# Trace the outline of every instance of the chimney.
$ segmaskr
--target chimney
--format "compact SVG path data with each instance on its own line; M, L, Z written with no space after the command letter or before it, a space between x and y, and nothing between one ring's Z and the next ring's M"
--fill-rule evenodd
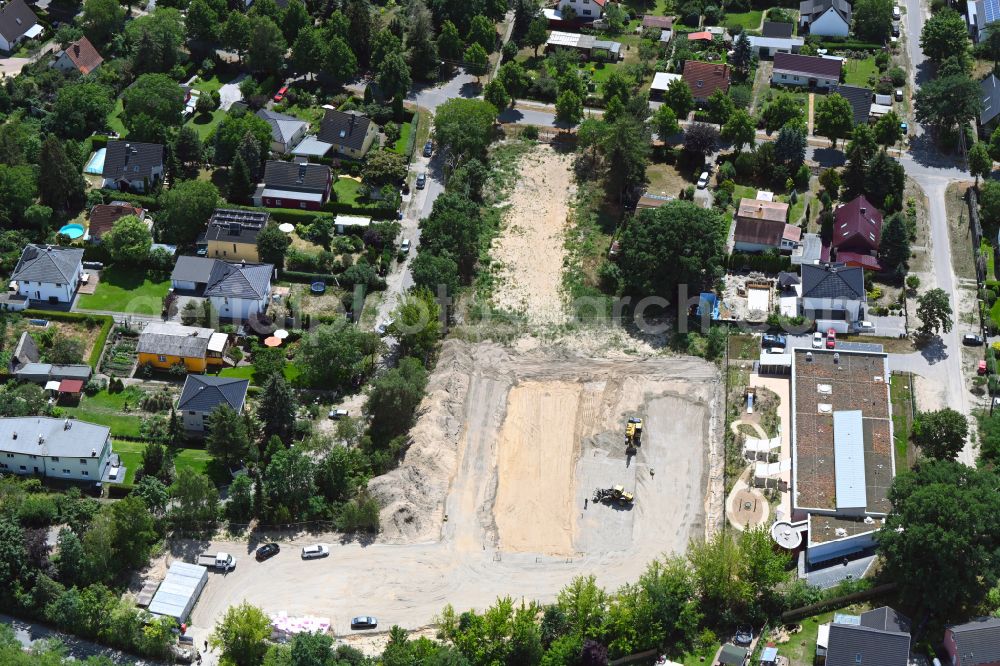
M97 456L97 452L96 449L92 449L91 453L91 457L95 457Z
M71 429L72 425L71 420L67 418L64 422L64 430L68 430Z
M39 433L38 436L38 443L39 445L43 444L45 440L43 434Z
M16 440L18 436L17 432L15 430L12 434L12 439Z
M867 212L867 211L866 207L861 207L860 210L861 215L865 215Z

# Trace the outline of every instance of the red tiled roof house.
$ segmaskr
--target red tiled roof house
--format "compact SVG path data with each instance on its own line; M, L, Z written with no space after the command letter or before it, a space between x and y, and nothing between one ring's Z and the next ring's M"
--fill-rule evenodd
M692 60L685 61L682 77L688 85L696 102L703 105L717 89L728 93L731 76L731 68L725 64L710 63Z

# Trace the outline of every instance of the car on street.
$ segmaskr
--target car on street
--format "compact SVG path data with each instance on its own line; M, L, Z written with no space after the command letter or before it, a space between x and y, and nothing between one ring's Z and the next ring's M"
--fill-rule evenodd
M276 555L280 550L280 546L275 543L269 543L261 546L256 550L255 556L257 561L264 561Z
M329 555L329 550L328 546L321 544L317 544L315 545L303 547L301 555L302 559L313 559L325 557Z
M824 341L824 337L822 332L816 331L813 336L811 344L813 348L819 349L823 347Z
M709 171L703 171L699 177L697 184L697 189L704 189L707 187L709 180Z
M974 334L965 334L962 340L963 344L969 346L981 346L984 342L982 337L978 335Z
M410 250L411 245L409 239L404 239L401 243L400 249L403 254L408 254Z
M779 347L786 347L786 336L781 334L764 334L762 338L762 347L768 348Z
M423 149L423 157L431 157L433 150L433 141L429 139L426 142Z
M280 88L274 96L273 99L274 102L279 102L283 100L285 95L288 91L289 87L286 85Z
M899 27L899 23L894 21L892 24L891 32L892 36L899 37L900 31Z
M826 341L826 349L834 349L836 345L836 332L833 328L829 328L827 332Z
M351 629L355 630L372 629L377 628L377 618L370 616L357 616L351 619Z
M426 182L426 172L422 172L417 176L415 185L417 189L424 189Z
M898 21L901 17L901 14L899 6L893 6L892 13L892 17L894 21Z

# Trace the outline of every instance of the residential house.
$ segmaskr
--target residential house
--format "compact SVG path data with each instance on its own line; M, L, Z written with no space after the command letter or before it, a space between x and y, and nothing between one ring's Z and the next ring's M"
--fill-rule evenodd
M104 60L93 45L85 36L76 41L69 43L66 48L58 53L51 66L65 73L76 71L83 75L89 74L100 66Z
M256 115L267 122L271 128L271 141L270 148L272 152L280 154L287 153L302 140L308 127L308 123L298 118L263 108L257 111Z
M12 52L22 40L35 38L42 34L44 29L34 12L28 7L24 0L12 0L0 7L0 51Z
M989 23L1000 19L1000 0L967 0L966 5L966 18L970 37L977 43L983 40L986 35L986 28Z
M802 310L805 317L816 321L817 329L823 331L832 328L841 333L846 333L854 323L863 320L866 297L863 269L836 263L823 263L811 265L803 264L801 268L802 286Z
M208 299L221 318L242 321L266 311L271 293L271 277L274 271L273 265L242 262L233 262L204 257L180 256L177 261L171 275L172 286L175 290L188 292Z
M125 191L146 192L157 182L163 179L164 171L164 150L163 145L130 141L112 140L107 143L102 176L104 180L103 187Z
M221 405L227 405L237 413L242 413L250 380L243 379L198 375L187 375L176 409L177 413L181 415L184 429L190 433L203 434L208 430L207 420L210 414Z
M198 240L198 246L204 248L207 257L256 263L260 260L256 243L258 234L269 223L270 215L267 211L219 208L214 211L209 221L206 231Z
M317 137L318 141L330 145L331 149L337 154L355 159L363 158L377 138L379 130L377 125L367 117L356 111L345 112L334 109L327 109L321 122Z
M604 9L607 0L559 0L559 5L561 13L565 13L567 8L571 8L578 18L585 21L590 21L601 18L604 13Z
M140 366L148 365L161 370L167 370L176 365L183 365L188 372L204 372L210 367L219 367L223 365L223 360L230 337L224 333L217 333L214 329L186 326L173 322L149 322L140 334L137 348L138 362Z
M789 204L785 203L744 198L740 202L735 216L734 247L736 251L755 253L776 250L791 252L801 236L801 228L786 224L789 208Z
M870 120L873 101L873 91L863 87L844 85L838 85L828 89L828 94L838 94L848 101L852 108L854 124L867 124Z
M279 208L295 208L311 210L320 210L329 199L333 181L332 173L329 167L325 165L306 163L296 163L270 160L266 162L263 179L253 196L254 205L258 207Z
M682 75L674 73L656 72L653 79L649 92L651 100L662 100L665 93L672 81L682 79Z
M566 49L578 52L587 60L605 61L614 62L624 57L620 43L606 40L598 40L595 36L576 33L572 33L553 30L550 33L546 43L546 51L551 51L559 49Z
M265 312L269 304L271 296L271 280L275 268L270 264L235 263L216 260L216 262L203 293L223 320L246 321Z
M840 615L835 617L835 621L821 627L825 640L825 666L864 666L869 664L881 666L906 666L909 662L910 640L910 621L889 606L861 613L860 617Z
M841 60L836 59L779 52L774 55L773 71L771 79L772 84L795 86L807 86L811 88L829 88L839 84L842 68Z
M16 283L18 294L37 303L61 303L68 304L72 302L77 288L83 276L82 262L84 251L79 248L65 248L56 246L26 245L10 279Z
M982 617L963 624L948 626L945 631L943 646L949 657L948 664L952 666L1000 666L1000 617Z
M851 201L838 207L834 214L835 219L833 231L832 244L837 262L870 270L881 270L877 257L880 244L883 216L862 194Z
M145 211L142 207L119 201L114 201L108 204L98 204L92 207L89 218L88 239L94 242L101 242L103 236L112 230L115 222L123 217L133 215L142 220L145 216Z
M979 117L979 127L981 136L988 138L997 127L997 119L1000 114L1000 80L996 75L991 73L980 82L982 103L982 110Z
M807 29L810 34L820 36L845 37L849 35L852 19L852 8L850 3L845 0L803 0L800 4L800 27Z
M57 479L100 482L117 479L108 478L117 459L113 454L110 429L106 426L70 419L33 416L0 418L0 471L20 475L32 475Z
M718 90L727 93L730 85L731 75L731 69L727 64L710 63L692 60L686 60L682 77L691 90L694 100L699 104L705 104L714 92Z
M789 23L783 23L764 21L762 35L747 35L752 50L761 58L768 59L774 57L776 53L798 53L804 43L804 38L792 36L794 26Z

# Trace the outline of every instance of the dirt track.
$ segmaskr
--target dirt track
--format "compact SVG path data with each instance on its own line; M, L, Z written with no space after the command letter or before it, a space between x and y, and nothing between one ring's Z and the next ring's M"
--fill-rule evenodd
M459 609L486 607L499 596L550 601L573 576L592 573L609 589L636 578L651 560L665 552L680 552L706 531L705 515L721 515L721 478L711 475L709 449L721 446L717 415L720 392L717 368L698 359L658 357L583 358L565 350L537 350L519 354L492 344L471 344L450 339L445 344L406 457L398 469L371 482L370 489L383 505L383 533L374 545L332 544L329 559L300 562L297 547L324 539L300 539L287 544L276 558L264 563L253 562L247 543L216 542L210 548L241 554L240 566L226 577L213 575L191 619L200 632L210 627L225 608L246 599L269 611L330 616L337 634L347 634L350 615L370 613L379 617L381 631L395 624L412 629L428 625L447 602ZM636 505L630 510L583 504L596 487L620 484L636 491ZM622 439L624 419L637 414L645 419L644 437L637 455L627 462Z

